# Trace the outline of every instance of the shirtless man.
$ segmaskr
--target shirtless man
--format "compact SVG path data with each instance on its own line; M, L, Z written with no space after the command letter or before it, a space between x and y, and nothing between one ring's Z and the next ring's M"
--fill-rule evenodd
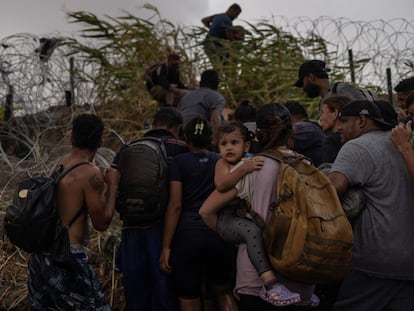
M100 118L91 114L82 114L74 119L71 139L72 145L72 151L57 163L65 169L82 162L87 163L76 168L63 178L58 185L57 204L63 226L70 224L72 220L76 218L68 230L68 234L70 245L70 256L74 257L75 268L56 263L56 255L43 253L31 255L28 266L29 274L28 286L29 290L29 310L46 310L50 308L62 310L110 310L98 279L92 268L88 263L86 254L83 248L84 237L86 233L88 214L95 229L99 231L105 230L109 227L114 211L119 178L119 172L111 167L103 172L92 163L98 148L102 145L102 138L104 126Z

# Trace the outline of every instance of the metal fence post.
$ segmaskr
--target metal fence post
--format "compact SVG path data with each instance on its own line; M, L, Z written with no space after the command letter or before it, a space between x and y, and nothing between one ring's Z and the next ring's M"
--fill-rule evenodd
M392 105L393 103L393 97L392 86L392 82L391 69L390 68L386 68L387 85L389 101Z
M353 57L353 53L352 49L349 49L348 52L349 61L350 69L351 80L352 84L355 84L355 70Z

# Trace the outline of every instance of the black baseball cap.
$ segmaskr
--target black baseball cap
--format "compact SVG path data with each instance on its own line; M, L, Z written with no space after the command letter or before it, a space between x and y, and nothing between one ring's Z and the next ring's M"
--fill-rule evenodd
M261 106L258 110L256 116L256 125L258 129L265 129L271 127L268 121L269 117L275 116L280 118L283 122L284 125L291 128L292 126L290 116L290 112L285 106L278 103L271 103Z
M325 62L320 60L311 60L304 62L300 67L298 73L298 80L292 85L298 87L303 87L303 79L308 75L311 73L316 75L318 77L324 79L328 79L328 75L327 71L328 71L325 67Z
M390 130L394 127L392 125L384 121L383 120L380 109L376 106L373 102L365 100L356 100L358 101L353 101L349 103L344 106L339 114L339 118L350 116L358 116L363 115L368 118L372 120L382 129L386 131Z

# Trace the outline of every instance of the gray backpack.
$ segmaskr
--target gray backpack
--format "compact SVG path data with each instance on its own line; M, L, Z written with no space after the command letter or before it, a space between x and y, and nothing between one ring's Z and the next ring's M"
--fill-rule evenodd
M363 88L357 87L347 83L343 82L335 82L332 88L331 92L334 96L335 95L338 93L338 87L340 84L344 85L344 84L357 90L356 94L358 94L357 98L351 98L354 100L362 100L375 101L376 99L374 94L369 90Z
M166 148L162 139L151 137L144 137L122 147L119 153L118 168L121 174L117 204L117 209L123 222L124 226L145 226L153 224L163 219L168 202L168 177L167 170L168 166Z

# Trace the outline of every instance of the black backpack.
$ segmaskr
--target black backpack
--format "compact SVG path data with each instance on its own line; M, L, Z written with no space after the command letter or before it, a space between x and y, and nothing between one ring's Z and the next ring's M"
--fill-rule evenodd
M59 166L50 176L37 176L28 178L18 183L14 195L12 204L7 208L4 220L4 226L5 232L12 243L27 252L32 253L37 253L51 250L56 239L59 229L60 219L59 214L56 208L56 189L60 180L70 172L81 165L88 164L90 162L80 162L63 171L63 166ZM74 218L68 226L69 226L79 217L80 211Z
M120 214L121 220L123 220L124 226L144 226L151 225L163 219L168 202L168 160L164 140L160 138L150 137L145 137L136 140L129 144L123 146L118 155L117 165L121 175L118 191L117 210Z

